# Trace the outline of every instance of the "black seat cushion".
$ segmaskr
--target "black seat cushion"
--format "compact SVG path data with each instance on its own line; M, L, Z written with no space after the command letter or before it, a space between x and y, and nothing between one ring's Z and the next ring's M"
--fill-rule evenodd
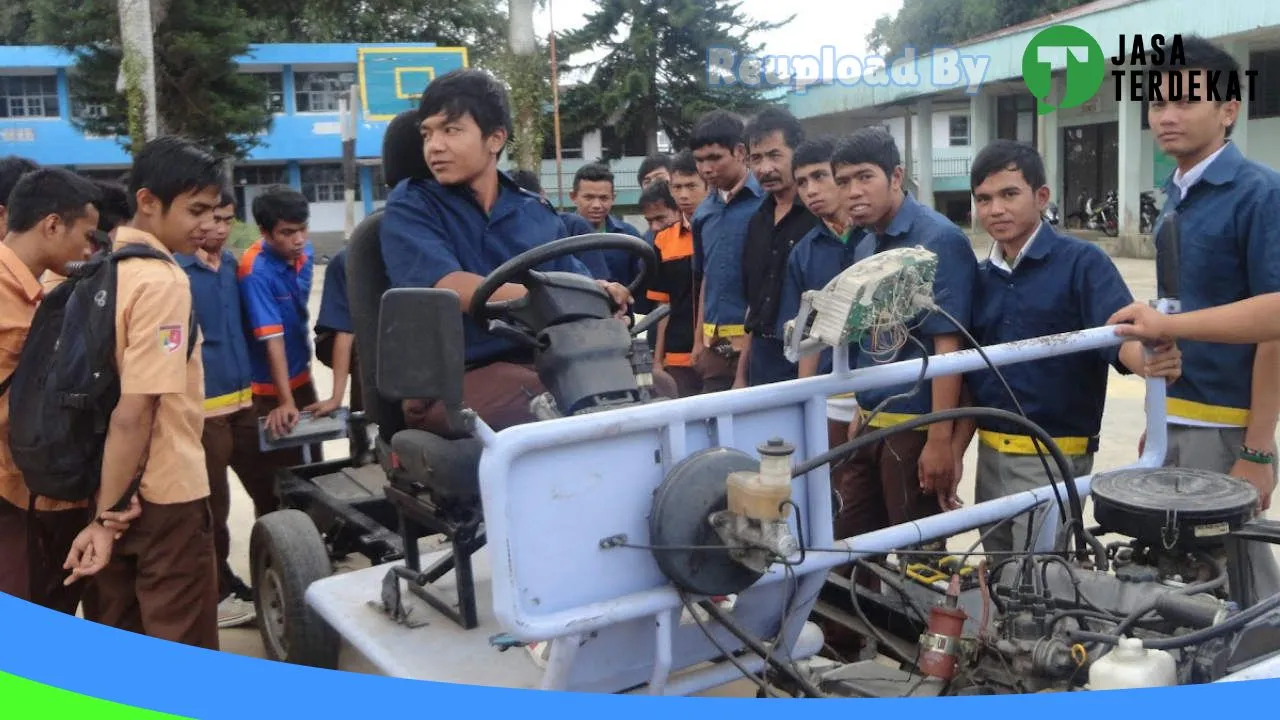
M419 482L446 498L464 501L473 501L479 498L478 471L483 445L477 438L447 439L422 430L406 429L398 432L391 438L391 446L397 457L402 471L409 480Z

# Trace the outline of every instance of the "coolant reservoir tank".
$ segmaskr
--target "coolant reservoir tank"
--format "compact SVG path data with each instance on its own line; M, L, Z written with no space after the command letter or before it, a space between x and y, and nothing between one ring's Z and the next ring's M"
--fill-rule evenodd
M1130 689L1173 686L1177 684L1176 665L1173 656L1165 651L1144 648L1141 640L1136 638L1122 638L1117 647L1094 663L1089 669L1089 690Z
M736 514L755 520L770 522L780 520L789 516L789 507L785 505L792 495L791 475L792 469L791 460L795 447L776 437L757 447L761 460L759 473L743 471L731 473L727 480L728 500L728 509Z

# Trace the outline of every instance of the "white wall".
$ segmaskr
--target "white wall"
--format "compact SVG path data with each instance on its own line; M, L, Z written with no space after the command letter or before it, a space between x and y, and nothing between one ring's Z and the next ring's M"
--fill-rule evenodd
M346 206L344 202L310 203L310 220L308 228L310 232L345 232ZM362 200L357 199L355 203L355 222L359 223L364 217L364 205Z

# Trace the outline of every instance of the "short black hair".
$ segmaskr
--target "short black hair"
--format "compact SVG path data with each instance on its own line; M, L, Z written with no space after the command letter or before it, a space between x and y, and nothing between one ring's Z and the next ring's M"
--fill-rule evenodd
M458 69L450 72L430 82L423 93L418 112L418 121L443 113L451 121L470 114L486 138L500 129L505 130L508 138L512 135L512 123L509 99L505 87L492 76L480 69Z
M1211 86L1220 97L1225 97L1227 77L1232 73L1239 73L1241 69L1240 64L1229 52L1204 37L1192 34L1181 37L1182 51L1181 57L1176 59L1167 46L1157 63L1154 49L1148 58L1146 71L1164 73L1186 69L1191 70L1204 70L1214 74L1207 74L1197 79L1198 89L1196 93L1200 98L1210 97ZM1234 128L1234 124L1226 129L1226 136L1230 136ZM1189 87L1183 87L1184 95L1191 91ZM1161 88L1162 94L1168 90ZM1216 102L1221 105L1223 99ZM1244 118L1239 116L1237 122Z
M127 189L120 183L104 180L91 180L98 189L100 197L95 204L99 212L98 230L108 233L131 220L133 215Z
M281 185L272 185L253 199L252 210L254 219L259 228L268 233L273 232L279 222L306 223L309 219L309 205L306 197L289 186Z
M167 211L176 198L182 194L214 187L220 190L226 184L225 167L222 159L209 150L188 139L175 136L162 136L149 142L137 153L129 173L130 212L136 212L136 199L138 191L145 188L160 201L163 209Z
M37 163L27 158L14 155L10 155L0 158L0 206L8 206L8 199L19 179L24 175L39 168Z
M662 168L670 172L672 167L671 156L664 154L647 156L642 162L637 172L637 184L643 184L644 178L655 170Z
M9 196L7 206L9 231L18 233L30 231L50 215L57 215L61 221L69 225L86 215L86 206L98 203L102 197L98 187L91 181L71 171L59 168L39 168L25 174L18 180Z
M433 175L426 163L417 110L408 110L402 112L389 122L384 134L382 145L382 155L384 183L390 188L394 188L406 179L431 179Z
M894 171L901 163L900 153L892 135L881 126L870 126L861 128L840 141L834 149L831 160L833 166L842 165L874 164L882 169L887 177L891 178Z
M690 151L686 150L679 153L673 158L670 171L673 174L694 175L700 177L697 168L695 159Z
M614 175L607 165L600 163L591 163L581 166L575 174L572 187L576 192L580 183L584 181L591 182L602 182L607 181L613 186L615 181Z
M830 164L833 156L836 145L835 139L829 136L824 136L817 138L805 140L795 148L793 155L792 169L794 170L803 166L823 163Z
M712 110L701 117L695 124L691 134L690 149L695 151L704 147L715 145L720 145L731 151L744 142L744 121L738 116L725 110Z
M769 107L752 117L745 127L744 134L748 145L760 142L771 133L778 132L782 134L784 141L788 148L795 150L804 139L804 131L798 119L791 112L779 107Z
M1034 148L1026 144L1006 139L998 139L990 142L977 154L972 162L970 183L972 192L992 175L1005 170L1018 170L1034 191L1047 184L1047 175L1042 158Z
M521 188L536 194L541 194L543 190L540 181L538 174L528 170L520 169L511 173L512 180Z
M219 200L219 207L225 207L229 205L234 205L238 204L233 189L229 184L223 187Z
M678 211L679 207L671 193L667 182L663 180L658 180L653 183L643 190L638 201L638 206L642 209L649 206L657 204L661 204L665 205L671 209Z

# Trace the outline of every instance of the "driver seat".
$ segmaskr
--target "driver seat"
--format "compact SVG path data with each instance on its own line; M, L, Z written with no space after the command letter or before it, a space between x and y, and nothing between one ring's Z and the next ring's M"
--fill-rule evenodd
M409 617L400 598L400 579L406 579L409 591L467 630L479 625L471 556L485 544L478 472L483 445L477 438L447 439L424 431L406 428L400 404L383 396L377 384L378 352L395 348L379 348L379 318L383 295L390 287L381 251L380 228L383 215L381 208L365 218L353 232L348 244L347 274L348 295L367 417L377 427L373 451L389 482L383 489L397 517L405 564L391 567L384 582L383 599L386 611L399 622ZM387 127L382 150L384 173L388 186L393 188L405 179L431 177L423 156L416 110L400 113ZM417 542L432 535L444 535L450 551L424 569ZM431 585L453 570L457 591L446 594Z

